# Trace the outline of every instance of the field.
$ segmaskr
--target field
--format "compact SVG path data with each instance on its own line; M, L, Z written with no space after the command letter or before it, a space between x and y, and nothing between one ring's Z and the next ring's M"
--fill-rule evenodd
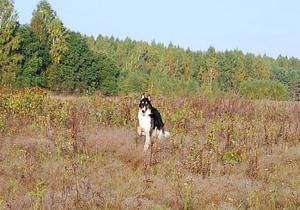
M147 153L143 152L143 138L136 137L138 95L110 97L103 97L96 94L89 96L65 96L57 95L37 89L24 89L16 91L0 89L0 209L156 209L300 209L300 104L296 102L250 101L231 95L216 98L203 95L184 96L180 97L152 96L153 103L161 112L167 128L171 133L171 140L163 142L154 139L152 147Z

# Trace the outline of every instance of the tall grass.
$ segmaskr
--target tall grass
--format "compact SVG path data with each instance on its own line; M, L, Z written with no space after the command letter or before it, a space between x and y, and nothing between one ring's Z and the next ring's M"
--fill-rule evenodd
M172 134L170 141L161 142L155 139L148 154L143 152L143 139L135 139L136 115L139 96L127 96L103 97L98 95L86 96L58 96L36 89L25 89L14 91L6 89L0 91L0 133L1 137L0 148L0 208L9 209L182 209L222 209L226 208L249 209L299 209L300 203L299 181L298 177L300 160L299 146L300 140L300 107L299 103L243 100L233 95L214 97L207 94L182 97L153 95L153 103L161 112L167 128Z

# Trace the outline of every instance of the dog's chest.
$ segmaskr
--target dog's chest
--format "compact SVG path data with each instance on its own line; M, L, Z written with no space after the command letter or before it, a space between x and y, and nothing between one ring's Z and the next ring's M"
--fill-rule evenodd
M150 116L148 116L152 113L151 112L147 110L145 113L142 113L141 109L140 111L139 109L138 114L139 126L145 130L146 131L150 131L151 127L151 122L152 120Z

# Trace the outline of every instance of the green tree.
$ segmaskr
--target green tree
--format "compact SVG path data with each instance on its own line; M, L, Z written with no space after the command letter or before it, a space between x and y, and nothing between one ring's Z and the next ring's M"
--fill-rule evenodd
M66 38L66 34L65 29L61 21L56 17L57 18L53 19L49 25L48 30L50 46L49 53L53 64L59 64L59 63L61 60L62 55L68 48Z
M55 20L56 16L56 12L52 9L50 4L45 0L41 0L38 4L36 9L34 10L30 25L35 38L37 38L38 51L33 58L34 60L33 65L30 65L30 67L34 67L34 65L38 65L39 69L36 69L37 78L40 78L35 82L39 83L35 85L44 86L49 86L49 82L47 76L50 73L45 71L50 67L52 58L54 64L61 58L54 53L58 52L52 48L53 40L56 45L56 33L54 33L55 24L51 24L53 20ZM52 70L55 68L51 68Z
M82 89L87 88L86 80L89 78L83 78L83 72L88 71L89 65L93 63L91 60L93 57L83 37L78 33L73 32L69 32L67 38L69 48L63 55L60 62L57 66L57 72L55 72L55 68L50 68L50 72L48 72L48 80L52 87L56 87L60 89L73 91L76 89Z
M219 85L221 89L226 91L231 90L238 90L238 88L241 82L245 80L246 75L245 68L244 59L244 55L241 51L237 50L233 50L235 51L224 51L226 52L220 54L219 61L220 59L219 66L220 70L218 80Z
M287 70L283 68L275 68L272 73L272 77L270 77L274 80L277 80L286 85L289 89L290 95L293 100L300 100L300 69L289 69Z
M201 65L198 77L204 84L209 86L211 88L214 82L217 78L219 71L217 55L215 50L213 47L209 47L209 48L204 58L204 60L203 65Z
M289 98L289 94L288 87L278 81L268 80L248 80L243 82L242 82L239 93L241 96L250 99L263 99L282 100L288 100Z
M38 86L45 87L45 81L43 73L48 66L50 62L47 49L41 43L36 35L32 30L30 26L24 25L19 28L18 33L20 37L21 42L20 43L19 51L22 55L21 66L20 70L17 73L17 85L22 87L23 86L29 87L32 86Z
M0 85L14 85L15 77L19 67L18 63L22 57L17 51L19 46L20 40L19 36L17 34L18 25L16 21L17 21L17 15L14 9L14 5L12 0L0 0Z
M290 94L293 100L297 100L298 102L300 99L300 69L291 69L293 70L289 70L287 74L288 74L289 82L288 87L289 85Z
M100 75L100 83L99 87L101 91L104 95L114 95L118 93L119 89L119 84L118 86L119 81L120 71L115 61L105 55L99 55L97 61L98 63L98 67L97 71L94 71L94 74L100 74L94 76L98 79ZM92 82L96 82L95 81L92 77L91 80Z
M117 85L119 74L119 70L116 64L110 58L103 54L95 55L90 49L85 38L81 34L73 32L69 32L67 39L68 45L68 49L63 55L60 62L57 66L58 70L56 75L55 69L51 69L49 77L49 81L52 85L52 89L56 87L60 89L75 91L76 90L81 91L85 90L89 88L100 89L104 95L111 95L117 93L118 89L118 85Z
M267 65L267 64L261 56L256 56L252 54L246 54L245 59L246 74L246 78L248 79L252 78L253 79L259 79L266 80L270 78L271 74L271 67Z
M52 9L50 4L45 0L41 0L37 6L36 10L34 10L32 19L31 20L31 26L33 31L37 36L40 41L46 44L47 43L48 45L48 37L49 27L51 23L55 18L56 16L56 12Z
M37 78L39 78L38 83L39 86L45 86L50 88L54 88L58 82L55 80L59 79L58 65L61 61L63 54L68 48L68 44L66 38L66 30L63 25L63 24L57 16L55 11L52 9L50 4L45 0L41 0L37 6L36 10L33 12L33 16L31 22L31 29L35 39L36 37L38 42L35 40L32 41L35 42L38 49L36 49L34 55L31 60L33 61L29 67L32 67L36 69ZM32 70L28 71L32 73Z

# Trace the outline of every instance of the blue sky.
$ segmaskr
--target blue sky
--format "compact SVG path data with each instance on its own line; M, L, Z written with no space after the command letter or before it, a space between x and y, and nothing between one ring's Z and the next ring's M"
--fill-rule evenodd
M170 42L185 48L188 47L193 50L205 50L210 46L214 46L217 50L238 49L256 54L266 54L276 58L279 54L296 57L300 58L300 1L296 0L249 0L245 1L241 0L148 0L87 0L83 1L75 0L47 0L51 5L65 25L69 29L97 37L99 34L117 37L123 39L127 37L137 40L141 40L150 42L153 40L166 44ZM39 0L15 0L15 6L21 23L29 23L33 12Z

